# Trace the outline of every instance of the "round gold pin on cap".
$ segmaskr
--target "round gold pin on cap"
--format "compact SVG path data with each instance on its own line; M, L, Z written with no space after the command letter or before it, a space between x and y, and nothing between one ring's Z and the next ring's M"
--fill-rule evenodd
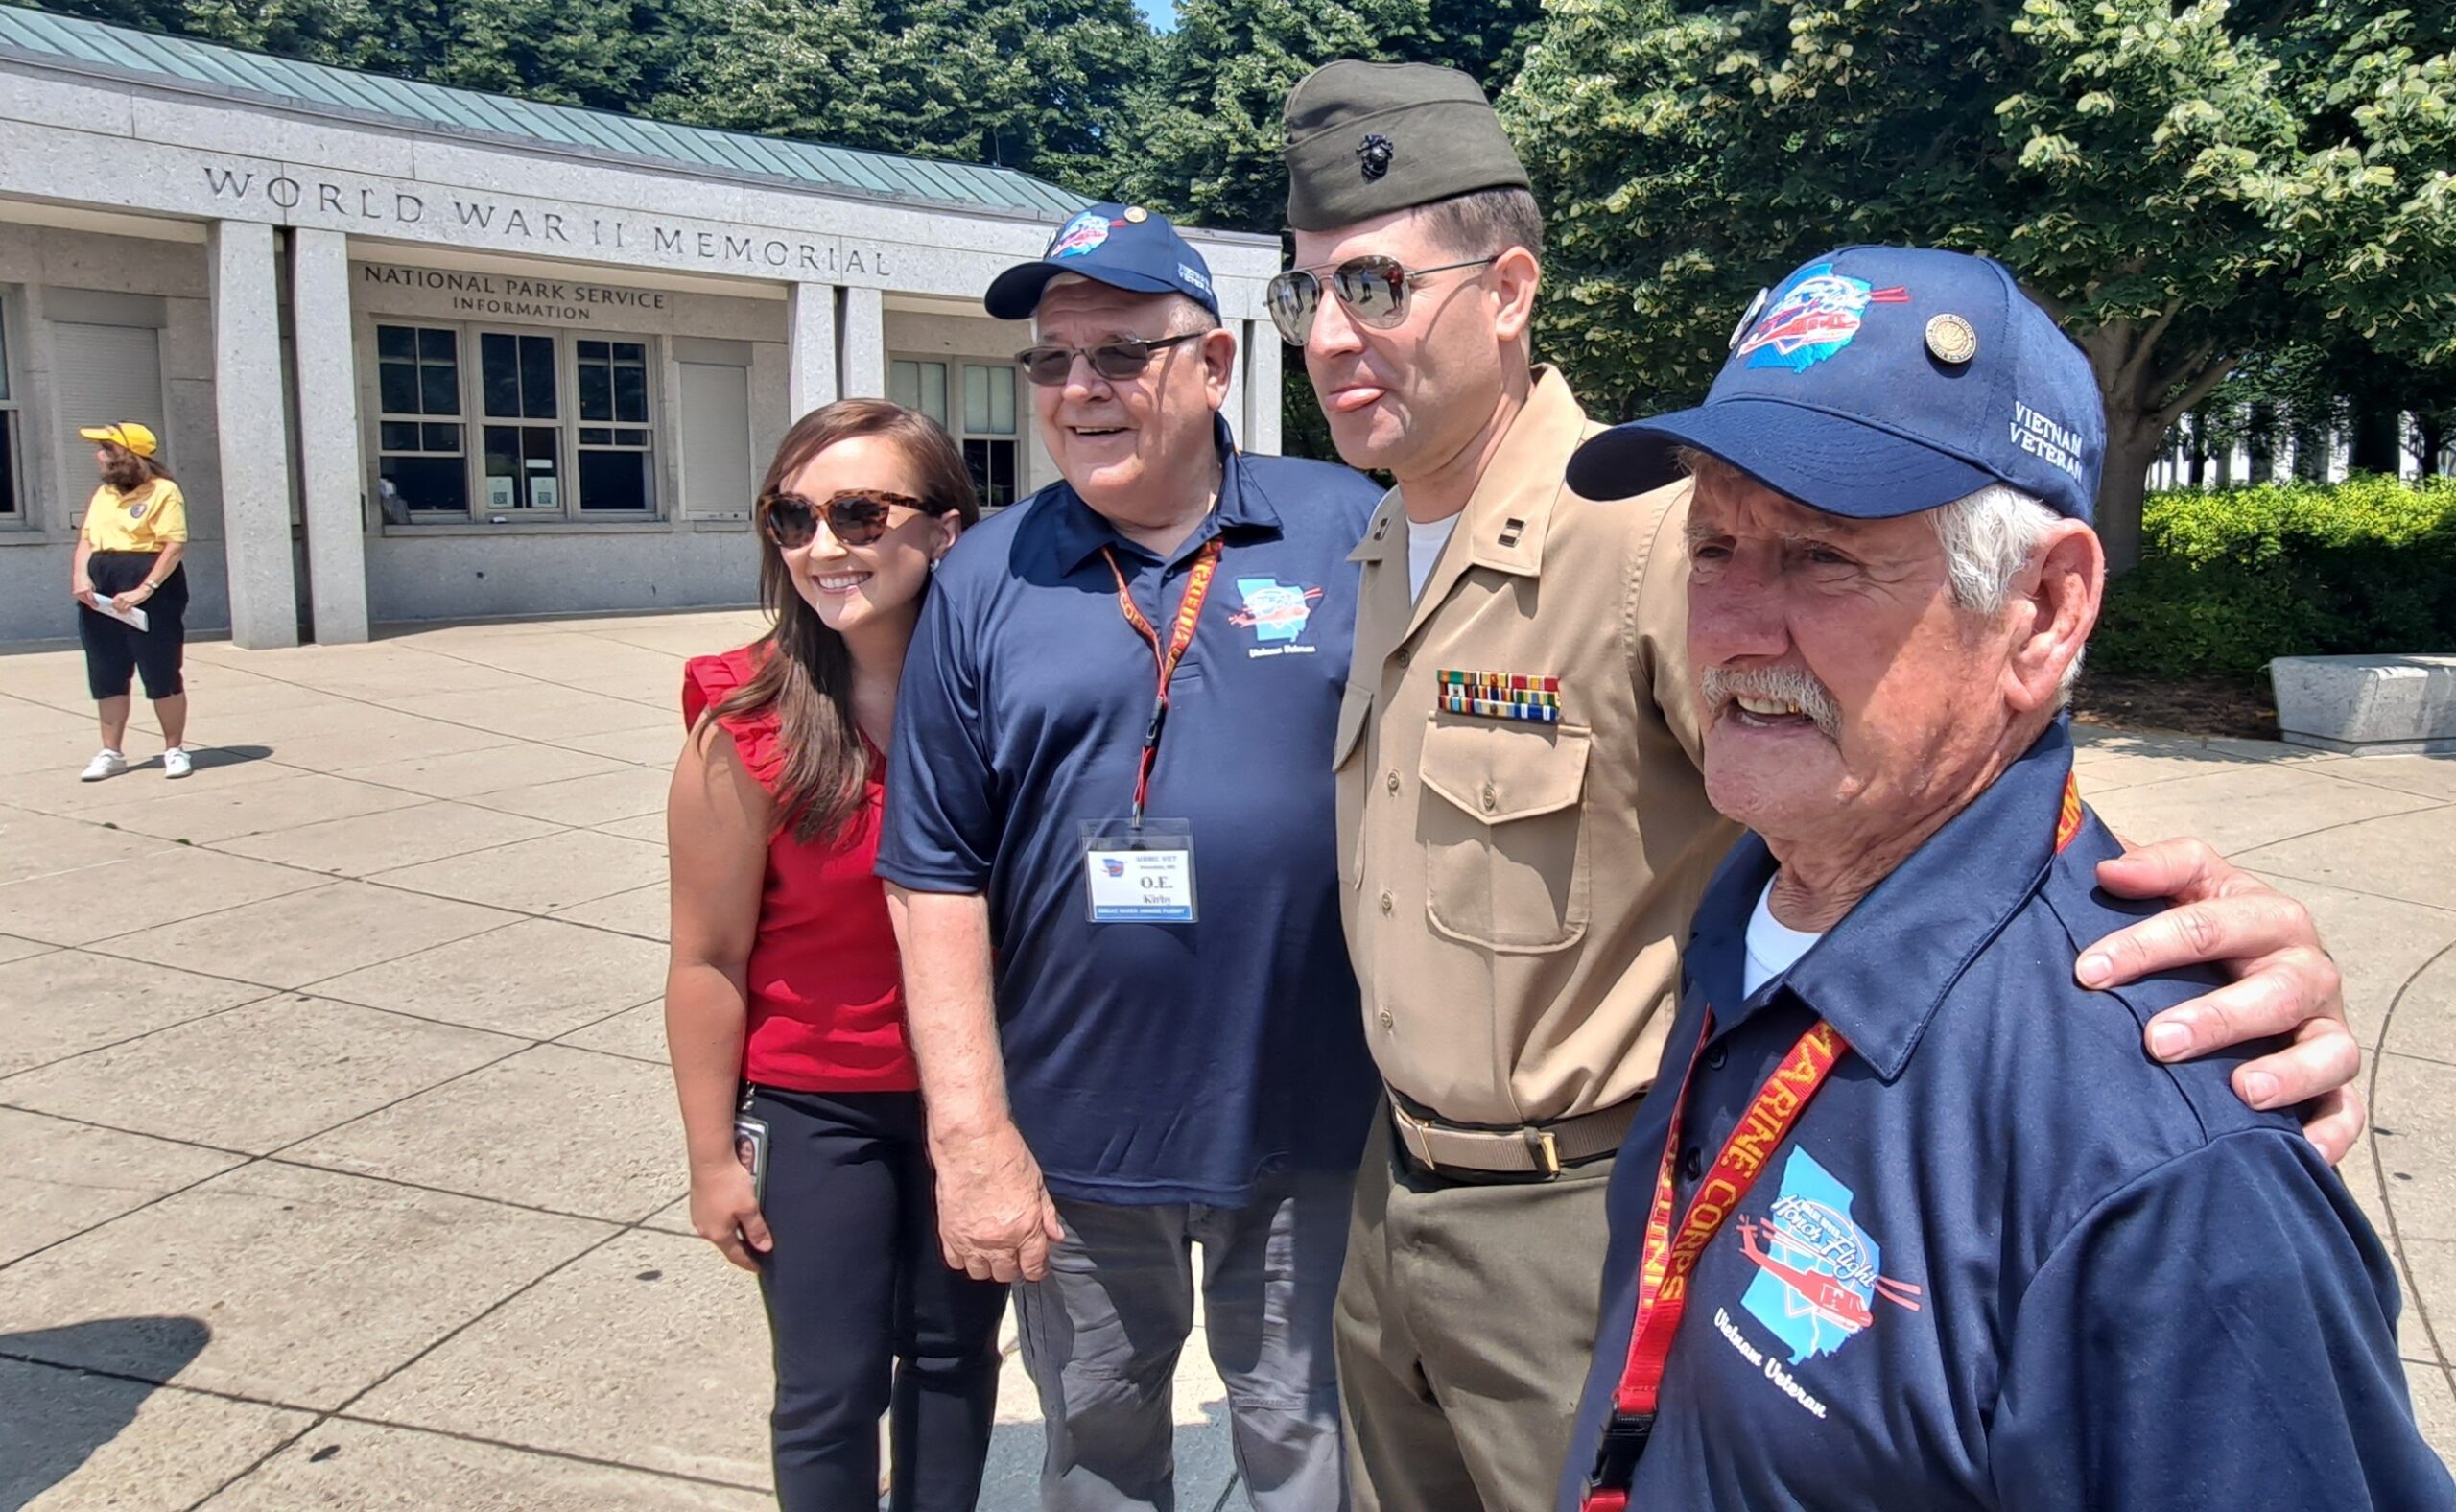
M1957 366L1968 363L1975 356L1978 345L1976 333L1968 320L1959 315L1948 313L1935 316L1927 322L1925 332L1925 344L1933 356L1945 364Z
M1127 207L1123 213L1123 219L1130 224L1141 224L1148 219L1148 212L1142 206L1137 205Z

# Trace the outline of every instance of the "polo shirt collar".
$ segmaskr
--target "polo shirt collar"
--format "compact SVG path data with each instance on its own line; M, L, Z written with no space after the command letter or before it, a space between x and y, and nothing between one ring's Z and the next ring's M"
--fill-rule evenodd
M1238 529L1280 530L1281 520L1274 507L1249 476L1225 418L1214 415L1215 441L1221 462L1220 493L1216 507L1171 560L1182 560L1214 536ZM1127 539L1061 479L1050 503L1056 507L1056 547L1062 567L1069 572L1080 567L1108 547L1148 558L1150 553Z
M1886 1082L1900 1075L1948 991L1966 969L2036 892L2055 854L2055 837L2072 760L2066 722L2060 719L1985 791L1883 880L1773 986L1740 1007L1734 1024L1786 997L1833 1025L1854 1051ZM1774 866L1753 834L1723 877L1743 897L1718 891L1713 896L1717 928L1743 939L1747 918ZM1765 857L1755 868L1740 864L1747 854ZM1736 997L1736 971L1728 989Z

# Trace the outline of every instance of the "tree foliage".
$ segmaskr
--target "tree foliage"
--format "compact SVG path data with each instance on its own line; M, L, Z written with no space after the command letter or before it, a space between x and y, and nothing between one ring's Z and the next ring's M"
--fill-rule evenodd
M2085 346L2108 404L2111 445L2099 522L2119 563L2136 550L2143 477L2174 419L2207 396L2247 353L2334 320L2421 351L2456 350L2456 306L2446 291L2448 67L2444 17L2373 4L2249 7L2157 0L1767 0L1700 9L1661 0L1557 0L1504 106L1555 226L1547 342L1598 402L1628 412L1696 397L1718 366L1732 322L1755 289L1817 251L1850 242L1944 245L2002 257Z

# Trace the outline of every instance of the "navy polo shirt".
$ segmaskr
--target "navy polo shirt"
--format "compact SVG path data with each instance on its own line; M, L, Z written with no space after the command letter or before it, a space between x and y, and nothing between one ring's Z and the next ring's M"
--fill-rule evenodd
M1676 1095L1711 1002L1713 1032L1697 1062L1674 1167L1681 1212L1759 1086L1821 1014L1852 1046L1700 1259L1630 1500L1634 1507L1761 1512L1790 1508L2440 1508L2456 1502L2447 1473L2415 1429L2396 1345L2397 1290L2389 1260L2352 1199L2287 1116L2250 1110L2228 1084L2236 1058L2160 1066L2141 1048L2145 1020L2206 988L2179 975L2104 993L2079 989L2070 973L2081 947L2147 911L2096 891L2092 868L2120 848L2092 815L2061 856L2052 847L2071 750L2060 725L1881 884L1787 972L1741 1000L1745 922L1776 864L1759 838L1743 837L1701 904L1664 1078L1642 1106L1613 1176L1603 1323L1559 1498L1575 1508L1627 1355L1642 1234Z
M877 873L913 890L985 893L995 949L995 990L1011 1107L1052 1193L1107 1203L1242 1205L1264 1169L1353 1170L1377 1090L1340 924L1331 755L1351 647L1358 569L1346 560L1382 491L1361 474L1321 462L1239 455L1221 424L1221 496L1203 527L1165 561L1126 540L1062 482L968 532L940 565L904 672ZM1191 822L1199 917L1195 924L1089 923L1081 825L1127 815L1157 674L1151 647L1123 619L1104 548L1113 553L1144 615L1167 639L1199 548L1216 535L1225 544L1193 641L1177 672L1146 815Z

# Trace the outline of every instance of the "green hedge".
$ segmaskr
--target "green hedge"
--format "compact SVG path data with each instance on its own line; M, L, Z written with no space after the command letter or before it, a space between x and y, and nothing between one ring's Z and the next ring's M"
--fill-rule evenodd
M2334 485L2303 484L2152 495L2144 511L2141 563L2113 583L2089 654L2091 668L2161 676L2254 676L2271 657L2297 654L2456 651L2456 480L2435 479L2413 484L2364 475Z

